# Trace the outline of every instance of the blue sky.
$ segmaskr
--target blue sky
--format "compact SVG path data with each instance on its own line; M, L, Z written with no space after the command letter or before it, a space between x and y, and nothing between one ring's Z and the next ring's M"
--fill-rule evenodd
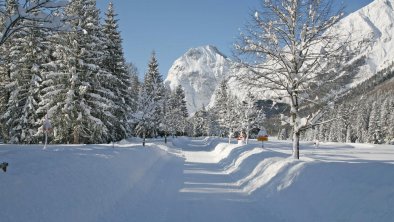
M120 29L123 40L123 44L126 60L135 64L139 70L140 76L144 75L151 52L155 49L158 59L160 72L165 78L173 62L182 55L190 48L206 45L214 45L225 54L231 56L231 51L232 45L239 33L239 29L242 28L249 19L249 15L251 10L259 7L262 0L153 0L112 0L115 6L115 10L118 15ZM360 8L373 1L371 0L344 0L344 3L347 7L346 11L351 12ZM97 0L97 5L104 13L110 0Z

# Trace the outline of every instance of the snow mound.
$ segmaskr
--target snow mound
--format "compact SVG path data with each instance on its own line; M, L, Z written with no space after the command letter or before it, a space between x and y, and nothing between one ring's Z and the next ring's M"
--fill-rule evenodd
M261 143L251 140L248 145L241 145L224 143L226 139L208 137L199 139L180 137L173 139L167 145L161 140L153 140L144 147L132 142L128 144L79 145L50 145L47 150L42 150L42 145L21 146L0 144L0 161L6 161L10 164L6 173L0 172L0 196L3 202L0 212L1 221L28 221L32 222L73 221L99 222L110 221L116 222L129 221L245 221L391 221L394 215L394 145L377 145L322 143L316 150L311 142L301 142L301 160L292 160L291 155L291 141L283 141L271 140L265 143L265 148L261 148Z

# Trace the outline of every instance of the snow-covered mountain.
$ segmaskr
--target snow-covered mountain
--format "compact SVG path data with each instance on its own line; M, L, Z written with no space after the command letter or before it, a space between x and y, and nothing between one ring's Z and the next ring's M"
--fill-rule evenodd
M184 89L189 113L192 114L203 107L208 105L217 86L222 81L223 77L228 75L230 71L231 61L216 48L216 47L208 45L209 46L204 46L190 49L182 56L174 62L168 73L165 83L169 85L171 89L175 89L176 86L181 85Z
M375 74L379 71L389 66L394 60L394 0L376 0L368 5L342 19L338 25L338 30L341 32L349 32L351 35L351 40L355 45L362 41L364 41L363 49L360 56L366 56L366 63L362 67L353 82L358 83L363 81Z
M370 4L353 13L350 14L344 18L337 24L336 29L341 34L351 34L350 40L354 46L358 46L360 42L364 43L361 51L359 57L365 56L365 62L353 80L351 86L355 85L366 80L379 71L389 66L394 60L394 0L375 0ZM177 60L175 62L169 71L166 81L173 90L178 84L184 88L188 105L189 113L193 113L199 109L204 105L212 104L211 99L217 86L224 77L237 72L230 69L233 62L219 51L213 46L206 46L191 49L184 55ZM242 91L242 87L237 86L233 78L230 82L230 88L239 95L244 95L247 93Z

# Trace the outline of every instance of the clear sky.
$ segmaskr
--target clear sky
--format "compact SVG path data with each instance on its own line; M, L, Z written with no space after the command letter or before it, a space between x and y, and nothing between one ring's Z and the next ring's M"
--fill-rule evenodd
M120 29L123 40L123 44L126 60L135 64L139 70L140 76L144 75L152 51L155 50L158 58L160 72L165 78L169 69L174 61L186 52L189 48L201 46L210 44L218 47L220 51L231 57L232 44L239 35L239 29L243 27L249 19L249 15L252 9L259 8L261 0L112 0L116 12L118 16ZM347 12L352 12L364 6L374 0L343 0ZM103 14L106 10L108 4L111 0L97 0L97 4Z

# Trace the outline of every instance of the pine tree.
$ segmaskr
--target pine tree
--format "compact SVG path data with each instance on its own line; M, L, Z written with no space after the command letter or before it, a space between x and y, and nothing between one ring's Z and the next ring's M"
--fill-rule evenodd
M95 0L72 0L66 9L66 14L70 17L75 19L69 21L69 25L73 30L65 34L58 34L54 36L55 48L53 55L55 60L44 65L47 67L46 77L43 83L45 87L41 99L39 112L44 112L47 110L52 121L54 129L55 141L63 143L95 143L106 142L111 139L111 133L107 126L108 122L112 122L114 118L112 111L116 106L111 98L115 95L106 88L102 86L102 82L105 77L109 75L100 65L103 61L102 54L103 46L101 30L99 24L99 11L97 10Z
M146 92L153 100L156 105L154 114L153 115L153 120L152 129L151 129L154 136L157 136L159 126L163 117L161 112L162 104L164 96L164 88L163 79L159 71L158 66L158 61L157 61L155 52L152 52L152 54L150 60L148 64L148 70L144 78L144 87Z
M265 117L264 113L262 112L262 108L260 109L258 108L255 97L253 96L251 92L248 92L247 96L246 96L245 100L239 103L240 110L239 111L239 124L242 128L240 130L246 133L246 143L248 143L249 136L250 132L254 127L258 128L261 127L262 122Z
M204 105L203 106L203 107L194 114L194 115L191 119L192 126L192 130L191 135L194 135L192 136L197 137L205 135L209 136L208 119L208 114Z
M187 125L188 112L185 97L185 93L182 87L181 85L177 86L174 93L173 94L174 99L173 110L173 115L175 119L174 123L176 128L177 133L178 132L182 132L185 128L186 123Z
M137 104L138 96L141 83L140 84L138 70L135 65L131 63L127 63L126 66L127 68L127 72L130 77L130 86L128 90L128 93L131 99L130 101L132 102L129 108L130 109L129 113L132 113L136 111L137 107L136 108Z
M236 97L232 96L228 88L228 84L226 80L225 80L221 82L221 83L218 90L215 94L215 105L214 109L219 119L218 119L220 126L226 130L227 131L226 133L229 139L229 144L234 131L234 130L238 125L237 121L238 117L236 113Z
M368 138L366 142L373 143L379 143L380 130L378 129L380 128L379 123L379 118L378 114L379 112L377 104L377 103L376 99L372 104L369 118L368 127Z
M38 105L38 100L40 89L40 85L42 78L42 69L41 65L48 56L48 45L46 39L46 35L44 31L40 29L35 29L35 22L27 21L23 21L25 27L23 31L14 35L10 42L8 61L10 63L5 67L9 67L9 82L6 87L9 91L9 97L5 104L6 111L2 117L9 133L9 142L14 143L32 143L37 142L35 137L38 127L36 123L39 117L36 112Z
M110 2L106 14L105 12L106 18L103 26L104 42L105 46L103 64L104 69L109 72L109 78L105 79L101 84L108 90L113 89L114 95L113 99L117 109L114 109L115 118L116 122L112 123L114 129L112 129L114 140L118 140L127 137L131 132L131 127L129 126L128 113L132 112L133 106L135 107L136 98L131 95L131 80L132 76L129 75L123 52L121 36L119 30L118 23L112 2Z
M137 110L138 111L133 114L133 120L135 124L136 125L135 130L136 135L138 135L142 136L143 140L143 141L142 145L145 146L145 142L148 131L151 129L153 124L154 124L154 116L157 106L151 94L149 94L144 84L141 88L140 86L140 92L138 98L137 106Z
M161 109L162 117L160 125L160 130L164 132L165 142L166 144L167 142L167 137L169 133L174 134L175 130L174 117L173 119L174 102L174 98L172 95L171 90L169 87L165 87L164 90L164 96L162 101L162 105Z

